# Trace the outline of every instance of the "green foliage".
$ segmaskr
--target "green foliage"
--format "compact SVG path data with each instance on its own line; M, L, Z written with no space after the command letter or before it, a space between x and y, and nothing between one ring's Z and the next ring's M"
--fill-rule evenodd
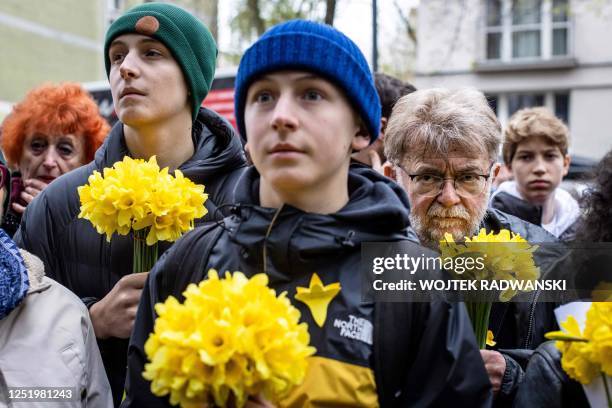
M320 0L241 0L238 7L237 12L231 23L231 27L239 34L241 43L250 42L262 34L267 28L284 21L298 18L302 18L320 21L324 20L326 8L326 0Z

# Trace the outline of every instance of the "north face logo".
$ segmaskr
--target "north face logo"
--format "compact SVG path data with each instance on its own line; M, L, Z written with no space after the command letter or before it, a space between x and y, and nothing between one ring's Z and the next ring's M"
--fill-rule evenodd
M349 320L342 320L337 318L334 320L333 327L340 329L340 336L361 341L369 345L373 345L373 325L369 320L351 315L349 315Z

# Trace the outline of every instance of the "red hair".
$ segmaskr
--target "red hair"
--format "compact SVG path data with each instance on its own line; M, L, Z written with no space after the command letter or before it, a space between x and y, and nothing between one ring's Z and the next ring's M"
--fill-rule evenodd
M27 94L24 100L14 106L13 110L2 123L2 131L0 144L8 164L12 167L17 167L23 152L23 145L26 137L36 133L47 135L65 135L70 134L84 139L85 153L85 164L93 159L95 152L102 143L111 128L99 113L98 106L88 93L77 83L64 83L59 85L45 84L32 90Z

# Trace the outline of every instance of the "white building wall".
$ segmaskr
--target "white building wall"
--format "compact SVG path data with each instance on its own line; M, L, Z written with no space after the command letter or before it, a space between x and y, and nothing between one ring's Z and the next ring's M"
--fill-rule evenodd
M417 74L426 74L465 71L472 71L476 63L482 59L485 42L483 30L483 23L485 16L484 0L425 0L420 3L418 14L418 31ZM612 0L575 0L571 2L572 32L571 36L573 55L582 64L612 62L612 47L610 43L612 36Z
M596 158L600 158L612 148L612 88L604 89L579 89L572 91L570 109L571 153L574 154L587 156Z
M478 74L467 72L454 74L428 75L420 75L415 77L414 84L418 89L439 86L454 88L468 86L477 88L486 93L515 92L543 91L552 90L567 90L577 88L612 88L612 63L608 66L592 66L568 70L520 71L511 71L500 73L486 73Z
M462 8L462 1L452 0L427 0L421 1L418 12L418 40L417 73L430 73L452 71L466 71L472 69L482 43L479 34L480 23L482 16L482 8L479 0L465 0L466 7Z
M488 94L506 94L512 92L540 92L569 91L570 99L569 126L573 139L570 148L573 153L599 159L612 147L612 133L608 118L612 116L612 0L571 0L572 27L570 36L572 56L578 64L572 68L534 70L530 68L497 72L475 72L476 64L482 61L484 42L483 22L485 17L484 0L465 0L466 7L462 11L461 0L425 0L420 2L418 22L419 43L417 53L417 70L414 83L418 89L440 86L454 88L468 86L477 88ZM502 97L498 104L498 112L502 125L507 121L506 100Z
M575 0L571 3L574 10L572 13L575 28L574 33L574 54L580 64L589 64L606 62L612 64L612 1L608 0Z

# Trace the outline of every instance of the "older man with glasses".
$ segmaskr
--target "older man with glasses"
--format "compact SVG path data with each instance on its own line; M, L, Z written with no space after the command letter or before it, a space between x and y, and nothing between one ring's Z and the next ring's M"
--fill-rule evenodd
M478 232L480 228L496 232L507 228L531 242L554 242L555 238L539 227L488 207L491 183L499 168L495 163L501 141L501 126L482 93L472 89L449 90L440 88L417 91L401 98L395 106L387 127L385 150L389 163L384 166L385 175L396 180L407 192L411 208L410 224L423 244L435 250L446 232L451 233L455 241L462 241ZM509 406L524 375L523 371L532 350L544 341L544 333L556 327L551 305L536 302L538 292L532 292L525 303L500 303L494 305L488 327L493 333L498 346L496 350L480 350L496 396L496 406ZM537 260L543 274L553 265L556 253L545 253L543 257Z
M413 199L412 203L411 222L421 241L431 247L437 248L437 244L446 232L450 232L456 240L462 240L467 231L477 232L487 207L482 205L478 198L488 193L488 180L490 176L492 165L488 167L487 174L479 174L480 163L470 163L470 157L464 164L464 158L450 158L447 165L442 159L431 158L425 158L415 166L414 175L401 164L394 164L403 173L397 177ZM453 173L452 177L445 175Z

